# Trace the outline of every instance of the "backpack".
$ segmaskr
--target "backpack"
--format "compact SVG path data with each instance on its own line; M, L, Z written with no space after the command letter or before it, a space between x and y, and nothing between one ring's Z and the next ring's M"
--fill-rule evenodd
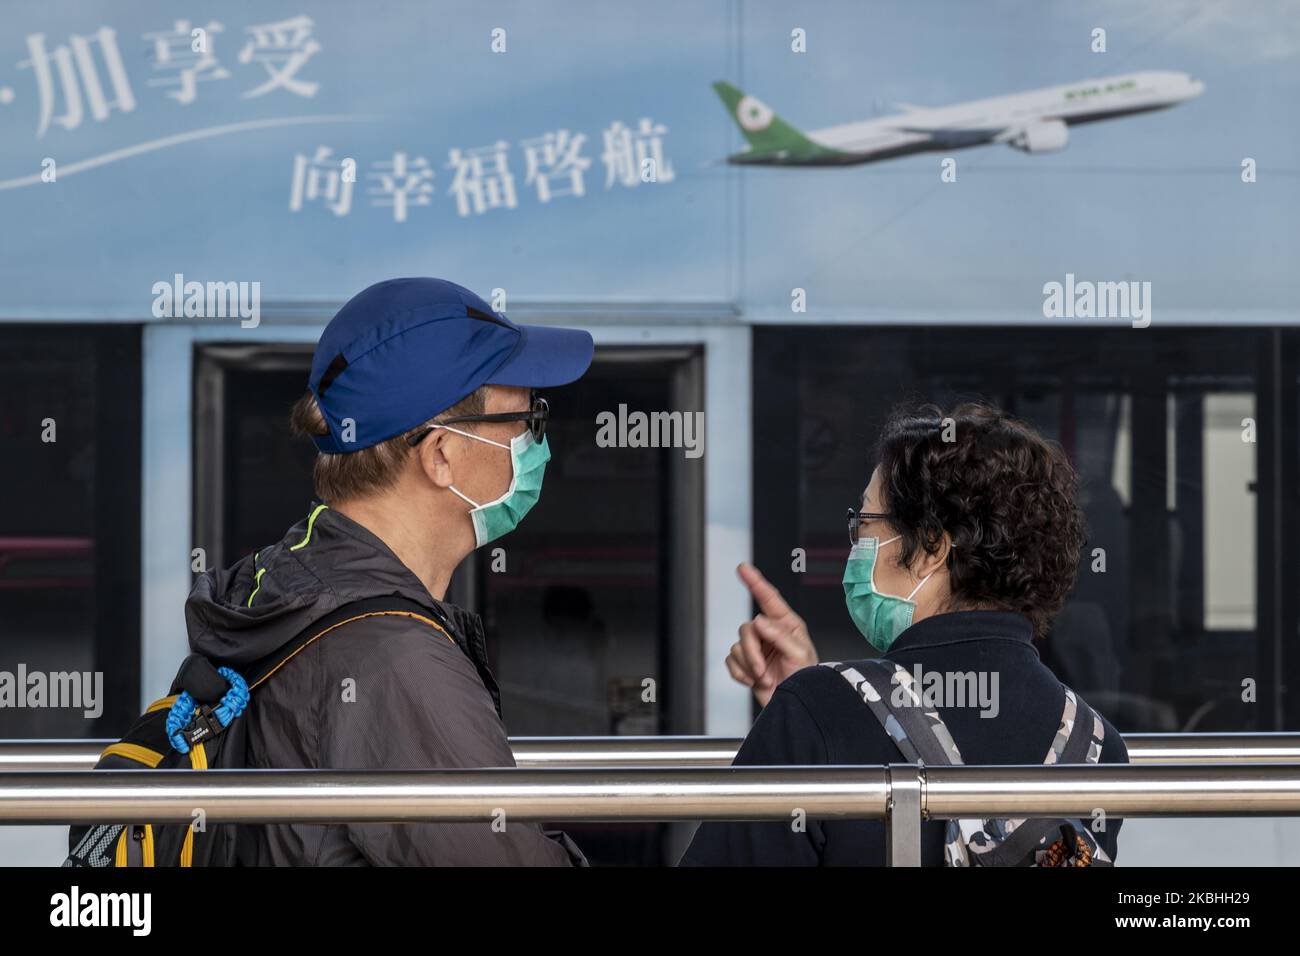
M103 750L94 770L246 768L248 722L243 718L256 690L307 645L351 622L375 615L398 615L416 619L440 631L462 646L444 615L414 601L391 595L349 602L317 620L269 656L244 668L242 674L228 667L219 667L203 655L191 654L183 662L167 696L152 703L121 739ZM68 854L63 867L123 867L140 866L221 867L238 865L240 843L252 836L233 823L213 824L198 830L192 823L157 823L141 822L70 826Z
M1057 867L1110 866L1114 864L1082 819L950 819L945 822L945 866L970 866ZM924 707L912 673L885 658L868 661L862 669L840 663L823 664L840 673L867 705L908 762L923 765L959 765L964 764L956 744L935 707ZM1100 717L1064 684L1065 702L1059 728L1043 764L1098 763L1105 731ZM894 699L894 687L907 703L901 706Z

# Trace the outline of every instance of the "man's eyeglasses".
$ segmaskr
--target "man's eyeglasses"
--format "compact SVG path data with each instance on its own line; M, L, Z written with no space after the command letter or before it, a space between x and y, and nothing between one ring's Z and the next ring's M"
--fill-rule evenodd
M457 416L442 420L438 425L446 425L475 422L527 422L535 440L540 442L544 437L549 414L549 406L545 398L533 393L530 410L526 411ZM407 440L409 445L413 447L419 444L436 426L430 425L411 435Z
M873 520L891 520L892 515L885 513L859 512L856 508L850 507L847 512L848 529L851 545L857 545L859 538L859 529L861 524Z

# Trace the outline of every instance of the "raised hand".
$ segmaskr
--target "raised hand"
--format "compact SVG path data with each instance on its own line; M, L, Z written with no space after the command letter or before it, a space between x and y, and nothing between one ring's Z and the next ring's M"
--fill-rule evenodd
M739 639L731 648L725 663L733 678L751 688L760 704L765 706L778 685L797 670L818 663L818 657L804 621L789 606L775 587L752 564L742 563L737 567L738 575L749 590L760 610L753 619L742 624L739 629Z

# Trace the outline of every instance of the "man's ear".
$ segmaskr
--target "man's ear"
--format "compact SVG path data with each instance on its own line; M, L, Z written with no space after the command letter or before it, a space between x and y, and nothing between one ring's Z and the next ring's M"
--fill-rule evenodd
M446 429L434 429L415 448L421 470L429 481L440 488L449 488L454 482L451 464L446 455L449 433Z

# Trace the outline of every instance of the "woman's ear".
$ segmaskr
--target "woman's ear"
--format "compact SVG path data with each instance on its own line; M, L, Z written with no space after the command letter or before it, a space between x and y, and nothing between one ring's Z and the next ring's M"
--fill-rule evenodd
M924 549L919 549L918 565L913 572L917 578L924 578L938 570L947 567L948 558L953 549L952 539L947 531L943 531L936 539L931 539L936 546L934 551L930 552Z

